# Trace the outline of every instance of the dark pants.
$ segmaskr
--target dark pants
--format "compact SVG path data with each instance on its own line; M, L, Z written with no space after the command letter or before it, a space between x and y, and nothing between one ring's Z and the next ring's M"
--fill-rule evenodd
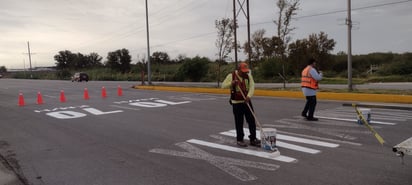
M306 101L307 99L303 112L302 110L302 115L307 115L308 118L312 118L314 117L314 113L317 102L316 96L306 96Z
M255 120L251 112L246 103L239 103L237 104L232 104L233 108L233 112L235 121L236 133L236 137L237 141L243 141L244 135L243 127L244 121L245 117L248 124L250 134L248 139L252 140L256 139L256 125ZM253 111L253 107L251 103L251 101L249 104Z

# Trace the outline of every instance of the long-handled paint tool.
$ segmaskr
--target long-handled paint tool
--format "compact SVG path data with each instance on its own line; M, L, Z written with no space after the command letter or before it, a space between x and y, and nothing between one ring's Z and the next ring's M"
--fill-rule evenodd
M381 136L373 129L374 128L370 126L368 122L363 115L361 111L360 111L355 103L352 104L352 105L355 109L356 112L358 116L362 122L374 135L380 144L383 145L385 142Z
M276 140L276 138L270 138L275 136L273 136L267 137L263 130L263 129L256 115L248 102L245 102L245 103L248 107L252 114L255 120L256 124L259 128L260 131L261 147L265 150L273 152L278 151L277 148L273 145L270 143L275 142ZM244 99L246 100L246 97L243 92L239 85L237 85L240 91L243 98ZM272 142L271 141L272 139Z

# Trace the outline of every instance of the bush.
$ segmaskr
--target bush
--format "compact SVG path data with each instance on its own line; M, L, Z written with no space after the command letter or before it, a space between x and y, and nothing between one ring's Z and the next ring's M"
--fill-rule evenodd
M181 65L177 72L174 78L178 81L189 81L198 82L203 78L205 77L207 73L208 73L210 60L204 57L203 58L197 57L190 59L185 59L184 63Z

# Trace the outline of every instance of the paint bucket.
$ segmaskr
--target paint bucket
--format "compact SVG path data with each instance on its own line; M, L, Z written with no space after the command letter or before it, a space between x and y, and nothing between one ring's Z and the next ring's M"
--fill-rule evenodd
M369 124L370 124L371 118L371 109L361 108L360 107L359 112L360 110L363 116L366 120L368 123ZM363 124L362 120L361 119L359 115L357 120L358 124Z
M277 130L274 128L262 128L263 133L265 137L264 139L262 135L261 142L261 147L265 150L272 150L276 149L276 134Z

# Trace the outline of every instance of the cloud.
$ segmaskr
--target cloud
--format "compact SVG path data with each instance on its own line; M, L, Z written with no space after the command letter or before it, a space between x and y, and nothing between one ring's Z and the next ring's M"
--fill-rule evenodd
M137 61L137 55L141 58L146 55L146 14L144 1L126 0L109 1L93 0L38 0L34 1L20 0L1 0L0 5L0 66L4 65L8 68L22 68L23 61L27 60L27 41L30 41L32 52L36 54L31 58L39 66L53 66L55 62L53 58L59 51L68 50L85 54L96 52L105 59L108 52L124 48L128 49L131 53L133 60ZM149 15L151 52L160 51L166 52L173 58L180 54L192 57L198 55L215 59L216 49L214 45L216 38L215 20L225 17L233 18L232 0L149 0ZM412 41L410 35L412 27L410 23L412 16L412 2L395 3L403 0L367 0L363 1L353 1L352 5L353 9L352 18L354 22L353 37L353 54L360 54L372 52L403 52L410 51ZM297 19L292 21L292 26L297 27L292 35L293 39L300 39L305 38L310 34L322 31L337 42L334 53L347 50L347 29L345 25L347 1L332 0L328 1L315 0L311 1L301 1ZM251 32L261 29L266 29L266 36L272 36L276 32L273 20L277 18L277 10L275 0L250 1ZM239 12L239 23L238 38L241 43L246 42L246 18Z

